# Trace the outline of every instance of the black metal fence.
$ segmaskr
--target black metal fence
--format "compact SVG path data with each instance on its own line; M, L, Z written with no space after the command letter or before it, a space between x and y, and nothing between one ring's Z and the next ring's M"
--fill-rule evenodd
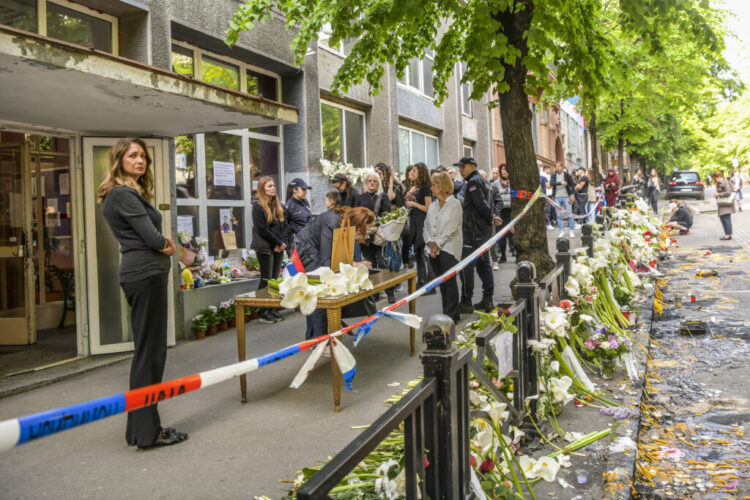
M405 443L406 498L456 499L470 496L469 436L471 417L488 418L480 412L469 410L469 372L499 401L507 403L510 417L504 425L522 425L527 418L526 401L538 393L536 359L527 345L530 340L540 340L540 313L542 306L557 305L565 296L565 284L570 272L571 253L569 240L561 237L557 242L556 267L537 283L535 265L526 261L517 264L516 301L506 307L499 305L499 311L515 320L517 334L502 331L502 325L492 325L476 335L476 360L471 349L458 350L455 346L455 324L445 315L434 315L429 321L422 336L427 348L421 355L425 378L297 490L299 500L326 499L330 491L383 440L403 423ZM511 402L495 385L485 373L485 361L497 369L499 377L510 376L513 381L513 398ZM582 230L582 243L589 255L593 254L593 229L587 223Z

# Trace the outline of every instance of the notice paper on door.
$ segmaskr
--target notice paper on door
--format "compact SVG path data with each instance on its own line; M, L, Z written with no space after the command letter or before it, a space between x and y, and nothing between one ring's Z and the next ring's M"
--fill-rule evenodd
M58 176L59 186L59 195L70 195L70 173L63 173Z
M178 232L186 232L192 236L194 235L194 231L193 218L195 217L188 215L177 215L177 226Z
M213 161L213 182L214 186L221 186L234 187L236 186L235 175L235 165L231 162Z

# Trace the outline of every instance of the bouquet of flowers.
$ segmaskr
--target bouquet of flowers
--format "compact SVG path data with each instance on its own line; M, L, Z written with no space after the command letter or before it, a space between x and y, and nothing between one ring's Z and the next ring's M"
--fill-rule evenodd
M382 237L387 241L398 241L408 218L408 209L405 207L400 207L383 214L377 218L376 223L382 233Z
M207 261L207 240L204 238L196 237L185 231L180 231L177 233L179 246L179 260L187 267L201 267Z
M369 172L369 169L355 167L350 163L345 163L321 159L320 162L323 173L332 179L335 174L340 172L346 174L352 183L355 184L363 180Z
M615 332L607 330L606 326L596 330L596 332L584 343L587 355L590 359L617 359L623 354L629 352L632 344L630 340L617 335Z

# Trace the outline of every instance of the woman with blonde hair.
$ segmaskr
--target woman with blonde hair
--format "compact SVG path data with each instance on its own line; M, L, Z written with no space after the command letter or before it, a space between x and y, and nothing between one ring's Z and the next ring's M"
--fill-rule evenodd
M138 138L122 138L112 148L109 155L110 168L98 188L98 201L102 203L102 213L119 244L122 256L119 271L119 283L131 308L131 323L135 348L131 364L130 390L162 382L167 350L168 277L171 266L171 257L177 251L173 240L161 233L162 216L150 202L153 197L153 175L150 168L152 163L146 144ZM188 434L161 427L157 406L153 405L127 413L126 443L139 449L176 444L187 439Z
M271 177L261 177L258 181L256 197L252 205L252 219L253 223L251 248L255 250L259 263L261 278L257 289L268 287L268 280L279 277L283 256L289 236L289 230L284 217L284 211L277 195L275 183ZM273 323L284 320L273 308L262 308L259 314L259 320L264 323Z
M463 241L462 226L462 204L453 196L454 184L449 174L445 172L436 172L431 177L431 187L432 195L437 201L430 204L426 216L423 233L423 237L427 247L424 251L429 251L429 262L436 276L440 276L451 268L456 265L462 252ZM443 313L452 318L457 324L460 320L459 305L459 295L457 281L455 275L440 285Z

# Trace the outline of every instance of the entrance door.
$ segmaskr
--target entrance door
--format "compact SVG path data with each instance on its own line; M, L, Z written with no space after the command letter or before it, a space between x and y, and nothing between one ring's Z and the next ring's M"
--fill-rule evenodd
M101 204L97 202L97 189L109 168L109 151L118 140L113 138L83 138L83 173L85 200L85 243L89 302L88 306L90 346L92 355L125 351L134 349L130 317L130 309L119 284L118 273L121 258L118 244L102 214ZM154 174L155 205L163 216L162 229L163 234L171 235L171 222L169 208L169 164L166 154L168 147L166 140L154 139L144 139L153 161L151 168ZM174 322L174 286L170 278L168 296L169 303L167 340L169 345L175 344Z
M0 144L0 344L9 345L17 345L32 344L36 342L35 282L32 243L31 191L30 147L28 143Z

